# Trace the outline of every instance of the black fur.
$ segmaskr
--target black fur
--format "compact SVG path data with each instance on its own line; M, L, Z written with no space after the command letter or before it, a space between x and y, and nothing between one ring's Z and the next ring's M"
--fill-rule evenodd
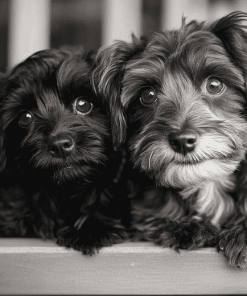
M114 152L112 148L110 127L104 106L94 93L90 81L95 54L81 51L53 50L46 50L36 53L1 78L0 125L0 236L56 238L59 245L76 249L85 254L91 254L103 247L120 241L126 238L126 232L121 220L121 213L125 205L122 198L125 186L122 171L124 156L121 152Z

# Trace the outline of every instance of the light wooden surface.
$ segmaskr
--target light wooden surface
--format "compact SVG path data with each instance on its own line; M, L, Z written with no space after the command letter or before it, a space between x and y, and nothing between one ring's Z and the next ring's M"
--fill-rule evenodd
M231 294L247 293L247 270L235 270L228 267L222 254L218 254L214 249L203 249L196 251L183 251L179 254L169 249L163 249L148 243L125 243L102 249L100 253L91 257L83 256L78 252L59 247L52 241L44 241L36 239L0 239L0 294L91 294Z

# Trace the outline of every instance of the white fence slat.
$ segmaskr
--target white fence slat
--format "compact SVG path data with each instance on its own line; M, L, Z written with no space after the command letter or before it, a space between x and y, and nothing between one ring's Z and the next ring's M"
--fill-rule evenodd
M162 10L161 29L164 30L178 29L181 25L182 16L186 17L188 21L195 19L199 21L203 21L207 20L208 16L208 12L209 6L208 0L162 0Z
M36 51L44 49L49 47L50 43L49 41L50 37L50 0L11 0L10 7L9 27L8 60L8 66L12 67L23 60Z
M131 41L131 33L134 32L139 37L141 33L142 6L142 0L104 0L103 18L102 37L102 45L109 45L115 40L122 40Z

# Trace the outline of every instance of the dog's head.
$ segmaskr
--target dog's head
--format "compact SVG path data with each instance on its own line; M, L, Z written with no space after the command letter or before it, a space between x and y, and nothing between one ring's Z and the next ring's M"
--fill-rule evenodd
M92 90L90 80L93 64L94 53L70 52L66 50L44 50L33 55L2 77L1 84L0 129L0 170L3 170L6 166L28 177L42 177L41 183L45 184L47 178L57 184L61 184L72 181L83 187L83 184L92 183L97 179L102 172L102 168L106 167L111 144L109 126L104 109Z
M246 96L247 60L247 35L241 22L247 20L247 14L236 12L221 19L209 26L195 21L186 24L184 20L181 29L173 31L152 34L139 40L134 37L133 43L117 42L113 45L102 50L97 57L98 66L93 76L98 85L98 92L111 105L113 117L112 124L117 131L115 135L115 146L121 145L125 140L128 130L128 141L133 163L155 180L157 185L183 188L207 180L219 180L236 169L240 161L244 159L247 141L247 127L245 110Z

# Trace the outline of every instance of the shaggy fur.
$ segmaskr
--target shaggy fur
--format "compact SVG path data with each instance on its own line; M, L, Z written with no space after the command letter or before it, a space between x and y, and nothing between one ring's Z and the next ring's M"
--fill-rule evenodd
M145 239L167 247L191 249L206 246L214 246L218 243L232 266L244 266L247 242L246 214L247 206L246 191L247 183L245 158L247 139L246 104L247 34L242 22L247 20L247 13L235 12L208 25L194 21L186 24L184 18L180 30L149 34L139 39L134 36L131 43L119 41L99 52L97 58L97 67L93 75L96 90L108 102L114 139L115 149L126 142L133 167L130 171L130 181L132 209L131 229L136 239ZM241 172L236 173L242 163Z
M46 50L34 54L1 78L0 133L0 182L0 236L6 236L56 238L59 245L76 249L85 254L92 254L103 246L110 245L121 240L127 236L121 221L121 212L124 207L122 196L124 183L121 172L124 158L121 153L113 152L109 125L104 106L93 93L90 81L94 57L94 53L72 52L64 50Z

